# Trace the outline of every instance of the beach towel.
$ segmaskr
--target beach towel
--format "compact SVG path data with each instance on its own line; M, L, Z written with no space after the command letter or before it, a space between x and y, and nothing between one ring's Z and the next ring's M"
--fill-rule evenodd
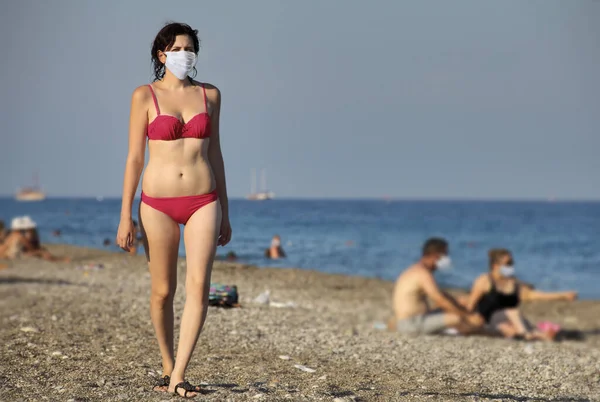
M230 307L240 307L238 300L239 296L238 293L237 286L233 285L227 285L216 283L212 283L210 287L209 296L209 306Z

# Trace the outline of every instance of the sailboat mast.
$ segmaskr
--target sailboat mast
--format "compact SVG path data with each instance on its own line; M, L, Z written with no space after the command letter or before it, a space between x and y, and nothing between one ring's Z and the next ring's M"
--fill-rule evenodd
M256 169L254 168L252 168L251 173L251 189L250 194L255 194L256 192L256 180L257 182L256 173Z
M266 192L267 188L266 181L266 169L263 168L261 171L261 192Z

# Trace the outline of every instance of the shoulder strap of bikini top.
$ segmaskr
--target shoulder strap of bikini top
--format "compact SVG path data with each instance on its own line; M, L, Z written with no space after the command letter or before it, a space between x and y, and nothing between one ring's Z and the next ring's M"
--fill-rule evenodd
M206 91L205 84L202 84L204 97L205 111L208 115L208 109L207 102Z
M154 103L156 109L157 115L160 115L160 111L156 95L151 84L148 84L148 86L150 89L151 93Z

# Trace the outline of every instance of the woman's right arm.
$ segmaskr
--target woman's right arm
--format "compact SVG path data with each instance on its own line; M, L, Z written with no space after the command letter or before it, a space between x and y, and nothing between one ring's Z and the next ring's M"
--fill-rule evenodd
M487 275L482 275L474 281L468 300L466 308L470 312L475 312L476 307L479 301L483 296L489 289L488 279Z
M122 248L127 248L132 245L134 238L126 238L132 236L130 232L133 230L132 219L132 211L133 201L139 182L144 165L145 158L146 136L148 121L148 104L151 96L149 90L146 86L142 86L135 89L132 96L131 105L129 131L128 152L125 169L123 187L121 213L121 221L117 241Z

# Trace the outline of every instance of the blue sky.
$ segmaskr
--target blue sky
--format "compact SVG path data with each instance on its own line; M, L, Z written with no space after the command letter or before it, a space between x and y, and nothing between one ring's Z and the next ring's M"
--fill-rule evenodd
M23 0L3 6L0 22L4 53L0 77L0 170L0 194L10 195L38 171L43 186L51 196L120 196L126 151L130 95L135 87L150 81L150 45L157 31L169 20L186 22L198 29L202 40L197 79L218 85L223 95L221 126L229 193L236 198L249 192L251 168L267 168L270 189L284 197L502 198L600 199L600 73L600 2L548 0L456 1L235 1L39 1Z

